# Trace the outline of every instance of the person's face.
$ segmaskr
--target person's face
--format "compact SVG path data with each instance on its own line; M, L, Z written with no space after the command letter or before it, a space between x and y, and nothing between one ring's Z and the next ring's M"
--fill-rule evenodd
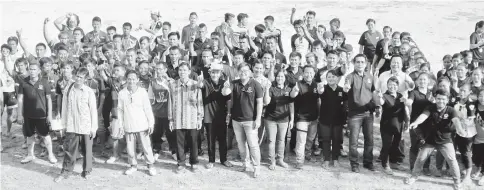
M206 37L207 33L207 27L202 27L204 28L200 28L199 27L198 34L200 38L205 37Z
M247 26L248 24L248 18L247 17L242 19L241 18L241 23L243 26Z
M213 58L212 53L207 51L203 51L202 54L202 61L204 65L212 64L211 63Z
M363 72L366 66L366 61L364 57L356 57L354 63L355 61L354 66L355 71L359 72Z
M2 48L1 51L2 56L6 57L7 56L10 54L10 50L6 48Z
M128 51L126 55L126 60L127 58L128 63L132 64L135 63L137 55L136 54L134 51Z
M387 83L387 87L388 91L392 93L396 93L398 89L398 84L396 82L390 81L388 82Z
M122 39L118 37L117 37L113 39L113 42L114 46L118 48L119 50L121 48L122 44Z
M178 73L180 77L180 78L187 79L188 79L190 72L189 68L187 67L189 66L184 65L182 67L181 65L178 69Z
M270 38L272 39L266 40L266 46L268 51L274 51L276 48L276 43L274 38Z
M144 49L149 47L149 41L145 39L146 40L141 41L140 44L141 48Z
M275 79L277 84L284 84L286 79L284 72L278 72L277 77L276 75L276 79Z
M69 40L68 35L63 34L59 36L59 40L62 44L63 43L67 45Z
M412 37L408 36L405 36L401 39L402 43L410 43L411 40L409 39Z
M313 52L323 52L324 50L322 46L323 45L315 45L317 46L313 46Z
M116 33L116 31L114 30L107 30L107 34L110 39L114 39L113 38Z
M229 17L229 18L226 23L230 26L233 26L234 25L236 20L235 17Z
M130 73L132 74L128 74L126 79L127 81L127 85L132 88L133 87L137 86L138 84L138 80L139 82L138 76L134 73Z
M417 81L417 85L420 87L427 87L429 84L429 80L427 76L423 76L423 75L419 77Z
M444 59L443 62L445 68L448 68L452 66L452 61L449 59Z
M313 22L315 19L315 15L310 14L306 14L306 17L307 23L313 23Z
M178 37L176 35L172 35L168 38L168 42L170 46L174 46L178 45Z
M26 63L24 62L18 62L17 65L17 69L18 67L19 71L23 71L21 72L26 71L27 67L26 68Z
M89 54L91 54L92 50L91 47L83 47L83 52Z
M248 40L247 38L244 38L240 40L239 43L240 47L243 49L245 49L249 47Z
M392 38L392 42L394 45L395 46L400 46L401 45L400 36L401 35L394 35Z
M337 46L341 46L344 40L342 37L334 37L333 40L337 45Z
M429 69L426 65L424 68L423 66L420 70L420 72L425 73L430 73L430 67Z
M416 61L417 65L420 65L425 63L427 62L423 59L419 59Z
M131 27L129 26L123 26L123 33L125 36L129 36L131 31Z
M330 73L329 72L326 76L326 80L329 85L334 85L338 83L338 79L340 78Z
M158 15L156 14L151 14L150 16L152 20L158 20Z
M308 56L310 57L306 57L306 61L308 65L311 65L316 66L316 61L315 56Z
M110 49L105 52L104 53L104 57L109 60L113 59L114 57L114 53L112 49ZM102 51L101 52L102 54Z
M122 68L120 67L116 67L112 70L115 70L113 71L116 78L120 78L124 76L126 71Z
M415 52L416 54L419 50L416 48L412 48L409 52L410 59L411 58L415 58Z
M81 74L76 74L75 79L75 81L77 85L81 85L85 83L86 76Z
M73 35L75 40L80 42L81 40L84 36L83 36L81 31L77 30L73 32Z
M31 65L29 68L29 73L30 77L35 77L39 76L40 70L39 65Z
M239 72L239 78L242 80L248 80L251 76L252 74L250 68L248 66L244 66L244 68L243 66Z
M64 66L62 69L61 67L61 71L63 75L64 76L68 76L66 77L71 76L72 76L72 72L73 70L72 66L68 65Z
M164 36L167 36L171 31L171 27L167 25L163 25L162 28L162 32Z
M144 76L148 74L149 70L149 65L146 63L142 63L144 64L139 65L138 70L139 68L140 75Z
M322 27L318 27L317 29L317 33L322 36L324 33L325 31L326 33L326 29Z
M196 24L198 19L198 16L194 15L193 15L189 16L190 25L191 24Z
M93 21L92 24L94 31L100 31L101 27L101 22L95 21Z
M218 81L221 76L221 71L219 70L212 70L208 73L210 73L210 76L213 81Z
M45 49L46 50L43 46L36 46L36 53L37 57L43 57L45 53Z
M456 71L457 77L462 78L466 77L467 71L467 69L463 66L458 66L457 69L457 73Z
M368 30L373 31L375 30L375 23L374 22L370 22L367 24Z
M462 86L459 90L459 94L460 98L467 98L470 94L471 92L469 86L463 85L465 86Z
M302 59L298 56L292 56L294 57L290 57L289 62L290 62L290 66L294 68L299 67L301 60Z
M43 63L42 70L47 73L51 71L52 69L52 63L50 62L48 62L44 64Z
M390 64L391 69L393 72L397 72L401 70L402 66L402 59L400 58L393 58L391 61L391 66Z
M348 62L348 56L347 52L341 52L339 56L340 61L344 63Z
M309 82L313 80L315 73L314 69L312 68L305 68L303 74L303 79L307 82Z
M449 98L447 96L441 95L437 95L435 98L437 108L443 109L441 108L443 108L447 105L448 101Z
M272 56L266 53L267 54L264 54L262 58L262 62L266 65L266 64L270 64L271 60L272 60Z
M339 30L338 24L336 22L332 22L331 24L330 22L330 29L333 33L334 32Z
M336 67L339 60L337 59L339 58L338 55L334 54L328 54L327 57L327 62L328 66L332 68Z
M264 67L263 64L257 63L259 64L255 64L253 68L254 75L257 77L262 76L264 71Z
M410 48L408 45L403 45L401 46L400 47L400 53L403 55L407 55Z
M465 63L469 64L472 63L473 56L471 55L473 54L467 54L464 59Z
M95 66L94 63L90 62L86 64L86 67L89 72L93 72L95 70Z
M297 24L299 25L294 25L294 29L295 29L297 34L302 35L304 34L304 31L302 27L304 26Z
M273 25L273 21L271 20L266 19L265 21L264 19L264 21L266 28L271 28Z
M12 49L13 50L17 50L17 47L18 45L15 41L11 40L7 42L9 43L8 44Z
M71 27L75 27L78 26L77 20L76 17L73 16L69 19L68 20L67 25Z
M471 77L472 77L473 82L479 82L479 84L482 80L482 73L479 71L475 71L473 72Z
M233 59L235 65L239 65L240 63L244 62L244 58L243 55L235 55L234 57L234 61Z
M169 55L172 62L177 62L179 59L180 58L180 54L179 50L169 50Z
M389 28L385 28L383 31L383 34L384 38L391 38L391 34L392 32Z
M157 75L157 76L161 77L159 76L164 76L166 74L166 70L165 66L161 64L157 64L155 67L155 71Z
M438 88L444 89L448 91L450 90L450 83L448 82L442 82L438 84Z
M58 56L60 60L65 60L67 59L69 55L68 51L64 50L59 50L58 52Z

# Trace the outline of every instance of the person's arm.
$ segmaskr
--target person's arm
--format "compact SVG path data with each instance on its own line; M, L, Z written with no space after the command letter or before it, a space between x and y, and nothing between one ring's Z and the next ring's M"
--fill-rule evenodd
M279 29L275 30L278 31L279 35L278 40L278 44L279 50L283 55L284 53L284 52L282 40L282 33Z
M98 128L98 114L97 110L96 99L95 94L93 90L90 90L89 93L89 97L88 102L90 110L91 122L91 138L94 138L97 130Z
M271 102L270 89L271 88L267 88L266 92L264 92L263 102L264 106L266 106Z
M405 74L405 78L406 88L407 90L411 90L415 88L415 84L411 77L407 74Z
M257 44L256 46L252 38L251 37L250 30L246 30L248 31L248 37L249 35L248 41L251 48L257 53L258 53L260 49L259 48L258 46L257 48Z
M276 65L275 60L274 58L271 62L270 68L269 71L268 76L267 76L270 82L276 81L275 80L275 63Z
M362 54L364 50L364 46L362 45L360 45L359 52L361 54Z
M51 47L51 44L53 44L54 40L52 37L52 36L49 29L47 28L50 28L46 25L49 23L49 18L46 18L44 22L43 28L43 32L44 38L46 41L49 47ZM52 48L51 51L53 51Z
M233 45L230 39L229 40L229 35L225 35L224 38L225 44L227 47L229 51L233 51L234 49Z
M312 37L307 28L306 27L302 27L304 32L305 37L309 42L311 44L315 41Z
M409 127L412 129L421 124L429 117L430 113L428 110L425 110L423 113L418 116L416 120L412 123L411 123Z
M63 25L64 21L66 21L71 15L71 13L69 13L67 14L62 16L58 18L54 21L54 23L56 27L59 31L62 31L64 27L64 23Z
M57 105L57 110L62 110L62 105L63 107L62 100L64 99L63 97L65 96L61 95L57 95L56 99ZM60 112L57 113L59 114L53 117L57 119L59 115L60 116L61 116Z
M188 28L186 29L184 26L182 29L181 40L181 44L184 44L183 45L183 47L186 43L186 39L187 39L189 34L187 30ZM179 45L181 46L182 46L182 45Z
M376 98L376 104L377 106L381 106L384 105L385 101L384 102L383 94L382 96L380 92L377 97L379 98Z
M190 56L196 56L198 55L194 48L194 41L190 41L188 44L188 45Z
M152 108L148 94L147 94L143 96L145 96L145 98L143 98L143 109L148 122L148 132L150 135L153 131L153 129L155 121L153 113Z
M363 54L364 48L364 47L366 40L365 36L367 32L364 32L360 37L359 41L358 42L359 46L360 44L359 53L362 54Z
M61 104L62 109L60 109L61 111L61 122L62 126L67 126L67 107L68 101L67 96L62 96L62 101L58 101L58 105L59 103L60 102ZM59 95L58 98L58 99L61 98Z
M47 107L47 121L50 122L52 121L52 99L50 94L48 94L46 95Z
M463 127L461 122L459 118L460 117L455 117L452 119L452 123L455 128L455 131L459 131L463 131ZM452 131L454 131L451 127L450 129Z
M294 21L294 17L296 10L296 8L292 8L290 19L290 24L293 25Z
M24 52L24 54L26 58L30 56L31 55L27 48L27 46L24 39L21 37L23 37L22 34L22 30L17 30L16 33L19 40L19 43Z
M256 101L257 106L256 109L256 113L255 126L254 126L256 129L260 127L261 125L261 121L263 106L263 98L257 98Z
M151 104L152 106L155 102L155 97L154 93L152 89L152 84L150 83L148 87L148 92L147 90L148 96L148 100L149 98Z
M197 112L198 118L197 127L198 130L201 129L203 121L204 115L204 106L203 102L201 89L197 88L196 90L197 96Z
M295 113L294 104L292 101L289 105L289 112L290 110L289 119L289 123L292 127L293 122L294 124Z
M473 33L470 37L470 49L474 49L479 48L484 45L484 40L478 41L477 40L477 36L474 34Z

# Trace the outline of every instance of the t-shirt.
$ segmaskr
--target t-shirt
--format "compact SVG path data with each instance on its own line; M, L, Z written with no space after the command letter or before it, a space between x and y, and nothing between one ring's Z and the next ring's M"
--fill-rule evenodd
M318 104L317 104L319 96L317 89L317 83L313 81L309 83L303 80L298 82L297 83L298 87L300 90L298 94L295 98L294 104L295 110L295 122L306 122L315 121L318 117Z
M293 51L298 52L301 54L302 58L305 58L306 54L309 52L310 46L311 45L309 41L306 37L302 36L297 35L299 34L294 34L291 38L291 49L292 47Z
M204 107L204 123L221 123L225 122L227 111L227 103L230 99L230 95L226 96L222 96L222 91L225 81L220 79L216 85L211 79L207 79L203 81L202 96Z
M455 131L455 126L453 126L452 119L457 117L457 113L453 107L447 106L442 110L438 112L436 105L434 104L429 106L424 110L424 114L428 115L429 125L425 125L422 130L427 137L425 139L426 143L433 145L439 144L452 143L452 135Z
M302 80L303 78L303 68L301 67L299 67L297 72L293 72L294 69L292 67L288 67L286 70L286 81L289 83L290 87L293 87L297 82Z
M47 96L52 96L53 92L52 87L47 80L40 78L33 85L30 81L30 77L26 77L23 83L20 83L19 91L18 93L23 95L23 117L33 119L42 119L47 117Z
M359 40L358 44L364 46L363 53L368 59L369 60L373 60L373 58L375 54L377 44L379 41L379 40L383 38L381 33L378 31L376 31L372 33L368 31L365 31L361 36Z
M473 54L473 60L477 60L479 62L484 62L484 46L481 46L478 48L471 49L471 50ZM479 34L475 32L471 34L470 39L470 43L472 44L476 44L481 41L484 40L484 36L483 34Z
M274 85L270 87L269 91L269 95L271 99L270 103L266 106L265 113L265 119L272 121L279 122L287 122L289 121L290 111L290 104L293 103L293 99L290 97L290 93L292 89L287 85L285 85L282 89Z
M463 103L462 104L459 100L454 106L454 108L458 114L461 124L462 130L456 130L457 134L458 135L465 138L472 138L475 134L476 136L476 130L474 120L476 108L475 102L472 102L468 100L467 100Z
M319 96L321 100L320 112L319 117L319 123L326 125L344 125L346 121L347 117L347 99L348 101L347 93L343 91L343 87L337 86L335 90L328 85L324 85L324 92Z
M106 43L108 38L108 34L103 31L95 32L96 31L92 31L90 32L89 32L84 36L83 41L85 43L89 43L93 45L99 44L102 43Z
M393 134L398 133L402 132L403 122L405 118L405 106L404 102L401 101L402 95L403 94L397 93L397 97L392 96L387 90L387 92L383 94L383 97L384 103L382 106L382 115L380 123L380 128L381 132L385 132Z
M240 79L232 81L232 112L231 110L232 115L232 119L239 122L250 121L255 121L256 117L256 111L257 103L256 99L263 97L263 91L261 86L258 82L253 79L249 79L248 83L245 85L243 85Z
M408 99L413 100L412 106L411 107L410 122L414 122L418 117L421 113L422 114L426 107L427 107L433 104L429 99L432 95L432 91L428 90L426 94L424 94L418 90L418 88L417 88L415 89L414 89L408 93Z
M193 27L190 25L185 25L187 26L183 27L182 31L181 40L182 44L184 44L188 42L190 37L197 33L199 29L198 25L196 25Z
M152 79L150 85L148 89L148 95L151 100L153 100L152 103L152 109L155 117L160 118L168 118L168 100L170 99L169 84L170 83L174 81L171 79L169 79L161 81L155 80L157 79Z
M476 118L476 130L477 134L474 139L474 144L484 144L484 119L483 121L484 114L484 110L482 110L478 109L478 105L476 102L476 111L477 109Z

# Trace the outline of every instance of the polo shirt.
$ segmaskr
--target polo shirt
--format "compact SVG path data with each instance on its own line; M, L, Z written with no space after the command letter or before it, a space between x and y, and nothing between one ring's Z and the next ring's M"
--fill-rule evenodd
M246 85L243 85L240 79L232 81L232 108L231 115L233 120L240 122L249 121L255 121L256 117L256 108L257 104L256 99L263 97L263 91L261 86L258 82L251 78Z
M473 60L478 60L478 62L484 62L484 46L480 46L482 47L471 49L471 50L473 54ZM473 32L470 37L470 44L476 44L484 39L484 35L480 34L476 33L478 32Z
M403 124L405 117L405 106L404 102L401 101L402 96L403 97L401 93L397 93L395 98L393 95L391 95L388 91L383 94L384 105L383 103L382 108L382 114L380 122L380 128L381 132L386 132L391 134L400 133L402 130Z
M427 107L433 104L433 103L429 101L430 96L432 96L432 91L428 90L426 94L424 94L417 89L419 88L415 88L415 89L409 92L408 95L408 99L413 100L412 106L411 107L410 122L413 122L422 114L426 107Z
M190 24L183 27L181 37L181 41L183 44L189 41L189 38L194 34L196 34L199 29L198 25L195 25L193 28Z
M131 48L139 49L139 44L138 39L131 35L128 37L123 36L121 40L122 40L122 47L124 51L125 51Z
M303 80L301 80L296 84L300 90L298 94L295 98L294 104L295 110L295 122L304 122L315 121L318 117L318 101L319 95L317 89L317 83L313 81L309 83Z
M216 123L224 122L226 117L227 109L227 103L230 99L230 96L223 96L222 91L225 80L219 79L218 84L215 84L211 79L207 79L203 81L203 88L201 89L202 93L202 97L204 108L204 123L213 123L218 122Z
M319 123L326 125L344 125L346 121L346 113L347 103L348 97L346 92L344 92L342 87L338 86L334 90L328 85L324 85L324 92L319 96L321 100L319 119Z
M117 117L117 113L116 109L111 109L113 108L117 108L118 100L118 95L120 91L126 87L126 82L117 80L118 79L109 78L106 82L106 87L107 85L105 96L104 106L108 106L107 108L113 111L112 114L113 115L116 117Z
M52 96L53 92L52 91L52 87L47 80L40 78L33 85L30 81L30 76L25 78L24 82L19 84L20 85L18 93L23 95L23 115L25 118L38 119L43 119L47 117L47 96Z
M299 67L297 72L295 73L293 72L293 68L289 66L286 70L286 80L289 84L291 88L292 87L296 85L295 84L303 79L303 68L301 67Z
M388 79L389 79L394 76L398 79L399 83L398 90L398 92L402 93L406 93L409 90L405 81L408 80L412 80L410 76L402 71L400 71L396 73L394 73L390 70L388 71L383 72L385 73L381 73L379 77L375 86L375 89L379 90L382 92L386 92L387 90L387 85Z
M422 130L427 136L425 140L427 144L435 145L439 144L452 143L452 135L455 131L455 126L453 126L452 121L453 118L457 117L457 114L454 108L447 106L441 111L439 112L435 104L429 106L424 110L424 114L428 115L429 125L425 125Z
M358 44L364 46L363 53L369 60L373 60L373 58L375 54L377 44L379 41L379 40L383 38L382 34L378 31L376 31L372 33L369 31L365 31L361 36L359 40Z
M286 85L282 88L280 88L274 85L272 85L269 89L269 95L271 99L270 103L266 106L265 111L265 119L272 121L279 122L288 122L290 118L289 119L290 114L290 110L289 108L291 103L293 103L293 99L290 97L290 93L292 89L287 85Z
M337 72L337 76L339 77L343 76L343 74L340 68L342 67L338 66L334 67L336 68L330 69L327 67L329 66L324 66L324 67L318 70L315 76L315 81L318 82L326 81L326 75L329 70L336 70Z
M107 41L108 37L107 33L103 31L95 32L96 31L92 31L90 32L89 32L84 36L83 41L85 43L92 43L93 45L97 44L104 43Z
M244 52L244 61L252 68L254 64L257 60L257 58L252 57L252 54L256 51L253 48L249 47L250 48L246 51L243 50L243 49L236 47L234 47L231 52L232 54L233 55L234 55L236 51L241 50Z
M350 84L351 88L348 92L348 100L349 116L351 116L364 113L368 111L373 112L376 106L373 100L373 96L372 92L375 90L373 78L368 72L363 73L363 76L359 75L355 70L354 72L348 75L345 80Z

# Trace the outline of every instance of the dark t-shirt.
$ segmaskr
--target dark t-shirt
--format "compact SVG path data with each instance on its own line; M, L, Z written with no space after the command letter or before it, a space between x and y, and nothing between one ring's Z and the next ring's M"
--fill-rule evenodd
M428 119L430 123L421 129L427 137L425 139L426 143L433 145L439 144L452 143L452 135L455 131L455 126L453 126L452 121L453 118L457 117L457 114L453 107L447 106L441 111L439 112L435 104L427 107L423 112L429 115Z
M271 101L270 102L267 106L265 110L265 118L268 120L278 122L287 122L289 121L290 109L289 110L290 105L293 101L294 100L290 97L290 93L292 89L287 85L282 88L282 89L273 85L272 85L269 90L269 96L271 97Z
M303 68L299 67L297 72L295 73L293 73L293 69L290 67L289 66L286 70L286 80L289 84L291 88L298 82L302 80L303 76L302 78L303 72Z
M321 102L319 120L320 123L326 125L344 125L346 121L346 117L347 101L348 97L346 92L344 92L342 87L337 86L335 90L328 85L324 85L324 91L320 96Z
M394 133L398 133L402 132L403 122L405 118L405 106L404 102L401 101L402 95L403 94L397 93L397 97L392 96L387 90L387 92L383 94L383 97L384 103L382 106L382 115L380 123L380 128L381 132L385 132L393 134Z
M239 122L250 121L255 121L256 117L256 111L257 103L256 99L263 97L263 90L261 86L258 82L251 78L246 85L242 84L241 80L236 80L232 81L232 98L231 96L232 102L232 119Z
M369 31L365 31L361 36L359 40L358 44L364 46L363 54L369 59L367 60L373 60L373 58L375 54L377 44L379 41L379 40L383 38L381 33L377 31L370 33Z
M204 123L221 123L225 122L225 118L227 113L227 103L230 99L230 96L223 96L222 91L225 80L219 80L217 85L210 79L203 81L202 96L204 107Z
M433 104L433 103L429 101L430 96L432 96L432 92L430 91L426 92L428 93L426 94L421 93L418 89L413 89L415 90L410 91L408 95L408 98L412 100L413 100L413 105L412 103L410 118L410 122L414 122L418 117L421 113L422 114L426 107L427 107Z
M30 84L30 77L26 77L24 82L19 84L20 85L18 93L23 95L23 115L25 118L38 119L42 119L47 117L47 96L51 96L51 98L53 94L52 87L47 80L43 79L39 79L35 84Z

